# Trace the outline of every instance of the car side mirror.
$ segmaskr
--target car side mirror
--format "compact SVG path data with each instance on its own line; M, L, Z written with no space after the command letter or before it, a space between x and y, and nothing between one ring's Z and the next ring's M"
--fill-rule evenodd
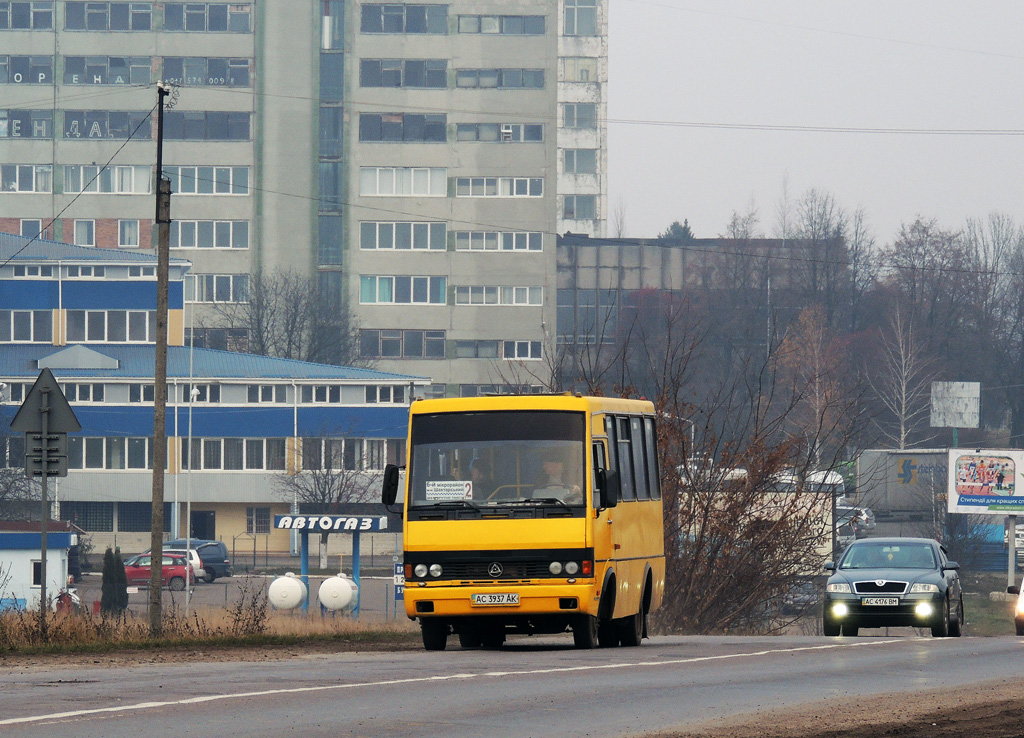
M1015 585L1011 585L1007 587L1007 594L1018 595L1020 594L1020 588Z
M834 561L826 561L822 567L827 571L834 571L836 567Z
M942 567L942 571L951 570L956 571L960 569L960 565L954 561L947 561Z
M398 466L393 464L386 464L384 471L382 486L382 501L385 506L389 506L394 504L397 498L398 491L400 470Z
M597 473L597 484L599 500L599 507L603 509L613 508L617 505L620 494L619 476L615 470L600 469Z

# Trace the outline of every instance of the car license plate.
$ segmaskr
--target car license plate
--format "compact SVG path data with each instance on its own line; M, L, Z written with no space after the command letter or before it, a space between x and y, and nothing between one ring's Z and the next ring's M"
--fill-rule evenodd
M496 605L519 605L519 593L474 593L472 596L472 604L485 606Z
M898 606L899 602L899 597L866 597L862 599L862 605L867 606Z

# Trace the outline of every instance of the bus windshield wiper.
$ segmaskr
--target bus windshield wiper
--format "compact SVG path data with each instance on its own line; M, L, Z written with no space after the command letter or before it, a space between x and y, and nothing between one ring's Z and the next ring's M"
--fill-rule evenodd
M482 508L472 500L450 500L440 501L426 507L468 507L478 511Z
M561 499L556 497L535 497L530 499L533 502L538 502L546 504L557 504L570 510L570 506Z

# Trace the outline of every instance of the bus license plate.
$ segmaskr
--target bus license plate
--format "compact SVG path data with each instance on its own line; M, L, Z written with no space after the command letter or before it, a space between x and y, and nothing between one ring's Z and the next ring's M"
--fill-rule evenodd
M862 599L862 605L867 606L899 606L899 597L867 597Z
M476 593L472 595L472 604L485 606L490 605L519 605L519 593Z

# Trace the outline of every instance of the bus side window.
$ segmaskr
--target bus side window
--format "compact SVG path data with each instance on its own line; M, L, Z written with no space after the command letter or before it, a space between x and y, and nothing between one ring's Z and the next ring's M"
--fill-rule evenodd
M650 495L652 499L660 499L661 495L660 490L660 479L658 471L658 460L656 452L657 447L656 440L656 430L653 418L647 417L644 420L645 442L645 451L648 473L648 479L650 487Z
M630 421L628 417L616 419L618 427L618 434L616 453L618 464L619 479L621 491L621 500L626 501L636 500L636 490L634 482L634 475L632 453L632 440L630 430Z
M647 466L645 456L644 426L642 418L634 417L630 419L633 461L633 467L635 475L635 483L636 497L641 500L650 499L649 486L649 481L647 477Z
M607 469L606 465L604 445L600 442L595 441L592 446L592 501L595 508L600 506L598 484L599 472L603 471Z

